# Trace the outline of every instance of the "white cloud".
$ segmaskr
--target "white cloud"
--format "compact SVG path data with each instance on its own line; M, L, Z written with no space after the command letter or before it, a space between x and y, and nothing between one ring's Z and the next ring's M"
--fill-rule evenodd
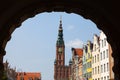
M66 47L69 48L73 48L71 47L76 48L82 48L83 44L83 42L81 40L77 39L73 40L71 40L66 43Z
M67 27L67 31L68 29L69 31L74 29L76 27L72 25L70 25Z

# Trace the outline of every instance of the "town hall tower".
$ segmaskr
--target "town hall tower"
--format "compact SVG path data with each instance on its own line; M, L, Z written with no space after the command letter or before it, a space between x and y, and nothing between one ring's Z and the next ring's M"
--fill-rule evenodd
M62 20L63 19L60 19L60 23L58 33L58 37L56 43L56 58L54 64L54 80L70 80L71 68L71 62L69 62L69 66L66 66L65 63L65 46L63 36Z

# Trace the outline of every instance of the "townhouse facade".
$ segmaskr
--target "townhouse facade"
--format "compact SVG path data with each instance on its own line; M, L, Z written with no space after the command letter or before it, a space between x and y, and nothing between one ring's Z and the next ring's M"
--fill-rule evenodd
M83 46L85 47L82 49L84 49L83 52L83 71L82 69L83 73L83 77L87 80L92 80L92 51L93 45L91 41L87 41L87 44Z
M87 57L86 53L87 55L87 46L85 44L83 47L83 53L82 64L83 68L82 69L82 74L84 79L88 78L87 77L87 65L86 67L87 63L87 60L86 55Z
M112 49L110 45L107 41L107 38L105 34L101 31L99 36L95 34L93 37L93 46L92 44L89 40L87 43L87 45L84 45L83 48L83 60L82 58L83 64L83 76L85 80L114 80L114 74L112 70L113 65L114 61L112 57ZM89 56L93 55L92 56L92 57ZM91 47L90 45L91 43Z
M94 35L93 41L93 45L92 60L92 79L95 80L114 80L114 74L112 70L113 65L114 61L112 57L112 49L110 45L107 41L107 38L105 34L103 34L105 33L101 31L100 34L100 36Z
M112 69L113 63L113 59L111 55L112 55L112 50L110 45L107 41L107 38L105 34L103 34L105 33L101 31L100 34L100 58L101 72L101 80L113 80L114 78L113 74L114 76Z
M82 59L83 53L83 49L77 48L72 48L72 62L71 71L72 73L71 74L72 80L78 80L83 79L82 74Z
M100 80L101 76L100 78L101 74L100 76L101 73L100 72L100 66L101 68L100 64L101 66L100 61L100 47L99 36L97 36L96 33L93 37L93 45L92 58L92 79L95 80Z

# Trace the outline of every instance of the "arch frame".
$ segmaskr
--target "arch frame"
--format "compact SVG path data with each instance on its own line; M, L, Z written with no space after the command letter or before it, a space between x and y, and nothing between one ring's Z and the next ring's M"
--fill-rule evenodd
M116 15L120 13L119 12L117 13L115 9L120 9L116 6L110 6L113 5L117 5L117 1L115 2L111 0L109 0L109 4L108 5L108 1L89 0L90 1L84 0L65 0L43 0L13 0L11 1L7 0L7 2L3 1L0 4L0 10L2 11L0 14L0 22L1 20L0 27L0 33L1 31L0 38L0 62L2 65L3 61L3 56L6 54L5 49L7 42L11 39L11 35L13 31L17 28L21 26L22 22L29 18L31 18L40 13L45 12L53 12L51 11L59 12L74 13L80 15L82 15L84 18L92 20L96 24L99 29L103 30L103 31L106 35L109 43L111 44L113 52L114 61L114 66L113 70L115 74L115 80L119 80L120 79L119 72L120 74L120 70L116 70L120 67L119 65L120 59L119 49L120 43L120 38L116 37L116 35L120 34L119 24L119 20L120 16L118 16ZM0 70L4 68L3 67L0 69ZM6 5L8 6L3 6Z

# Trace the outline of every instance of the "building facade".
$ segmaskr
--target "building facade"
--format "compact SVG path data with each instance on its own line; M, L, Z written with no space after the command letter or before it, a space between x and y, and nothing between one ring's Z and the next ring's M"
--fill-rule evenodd
M92 79L95 80L100 80L101 77L100 76L101 72L100 74L100 66L101 68L100 63L100 47L99 36L98 36L95 34L93 38L93 45L92 58Z
M15 80L41 80L41 74L37 72L17 72L17 79Z
M93 41L93 45L92 60L92 79L95 80L114 80L114 74L112 70L113 64L114 62L112 56L112 50L110 45L107 41L107 38L105 34L101 31L100 34L99 38L97 35L94 35Z
M83 47L83 53L82 64L83 68L82 69L82 74L84 79L88 78L87 77L87 65L86 67L87 63L87 56L86 58L87 54L87 46L85 44Z
M83 77L87 80L92 80L92 51L93 45L91 41L87 41L87 44L83 46L85 47L82 49L84 49L83 52Z
M100 58L101 72L101 80L113 80L114 76L112 75L114 75L112 71L113 61L113 59L111 55L112 51L111 47L107 41L107 38L105 34L101 31L100 34Z
M71 76L70 77L71 71L71 61L67 67L65 64L65 46L63 38L63 33L62 24L62 20L60 20L60 23L58 33L58 38L56 44L56 58L54 64L54 80L70 80Z
M109 66L109 72L110 76L109 80L114 80L114 73L112 69L114 64L114 61L112 55L111 57L112 53L112 49L109 43L109 64L110 68Z
M79 80L83 79L82 74L82 59L83 53L83 49L77 48L72 48L72 65L71 70L72 74L71 72L72 80Z

